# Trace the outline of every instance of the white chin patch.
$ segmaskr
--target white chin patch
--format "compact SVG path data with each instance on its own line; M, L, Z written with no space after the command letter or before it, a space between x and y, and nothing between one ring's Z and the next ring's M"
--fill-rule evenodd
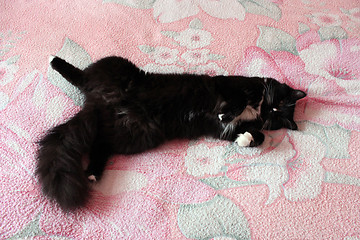
M224 114L218 114L218 117L221 122L222 120L222 116L223 118Z
M235 140L235 144L236 143L241 147L246 147L250 146L250 144L253 139L252 135L248 132L243 133L245 134L239 134L237 139Z
M93 182L96 182L96 177L94 175L90 175L89 177L88 175L88 179Z

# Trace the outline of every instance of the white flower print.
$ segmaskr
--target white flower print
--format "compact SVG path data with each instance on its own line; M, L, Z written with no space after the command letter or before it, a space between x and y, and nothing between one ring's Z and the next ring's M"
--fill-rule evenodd
M209 55L210 51L209 49L203 49L199 50L196 50L188 51L181 55L182 58L184 59L186 63L196 65L203 64L207 63L209 59Z
M360 23L360 8L353 8L355 9L351 9L347 12L350 14L347 15L351 20L355 22Z
M160 65L151 63L142 67L142 70L146 71L144 72L159 73L184 73L185 71L184 69L178 66L174 65Z
M321 193L321 186L324 179L325 171L320 163L325 156L326 148L325 146L317 137L309 135L305 135L298 132L292 132L291 137L295 146L298 146L299 155L298 157L287 162L286 167L289 174L289 178L285 184L283 185L285 197L292 201L299 201L307 199L312 199ZM312 146L317 146L316 148Z
M222 68L217 65L216 63L212 62L211 63L204 65L197 66L195 69L195 72L198 74L203 74L213 76L220 76L218 75L227 76L228 74L228 72Z
M360 89L359 80L360 73L359 69L360 63L356 60L360 52L360 41L357 39L346 39L344 40L330 40L312 44L307 48L299 52L300 57L304 62L306 71L312 74L321 76L327 79L336 81L337 84L345 89L349 95L360 95Z
M179 33L179 35L174 37L174 40L178 42L182 46L184 46L189 49L193 49L202 48L209 45L210 44L212 40L211 33L200 29L195 29L189 28Z
M166 47L160 46L162 47L155 47L155 49L150 56L154 59L156 63L160 64L167 65L175 63L178 59L178 56L179 52L177 49L173 49Z
M202 177L207 174L214 175L220 172L221 168L225 165L225 161L224 157L225 149L222 147L214 147L210 148L204 144L200 144L198 145L189 147L187 151L187 155L185 157L185 165L187 168L187 172L191 175L198 177Z
M184 73L184 72L196 74L219 75L228 75L227 71L226 71L213 62L224 58L224 56L212 53L211 53L209 49L203 48L209 45L213 39L210 32L202 30L202 24L199 19L195 19L189 24L189 28L179 32L175 31L163 31L162 34L167 37L172 38L175 42L172 43L177 45L179 49L175 49L163 46L139 45L139 50L148 55L148 56L155 61L144 66L142 68L145 72L161 73ZM178 56L181 51L181 57Z
M3 110L7 105L10 101L9 97L6 93L2 92L0 92L0 110Z
M201 0L157 0L153 6L153 16L161 22L166 23L172 22L198 14L200 10L200 8L210 15L214 17L224 19L231 18L235 19L244 20L245 16L245 9L239 1L235 0L219 0L215 1Z
M13 81L15 73L17 72L19 68L18 66L14 64L10 64L6 61L1 61L0 64L0 86L4 86L9 83Z
M312 20L314 23L321 27L325 27L340 26L342 22L340 17L338 15L332 14L319 13L321 12L312 14L313 19Z
M324 177L325 171L320 163L325 155L326 148L317 137L300 133L294 131L290 133L290 137L285 137L281 143L273 150L264 154L246 161L237 166L234 166L228 169L227 176L231 179L239 181L246 181L250 182L263 183L267 185L269 189L269 195L266 204L272 204L284 192L285 197L292 201L297 201L315 198L321 191L321 187ZM313 146L317 146L315 149Z

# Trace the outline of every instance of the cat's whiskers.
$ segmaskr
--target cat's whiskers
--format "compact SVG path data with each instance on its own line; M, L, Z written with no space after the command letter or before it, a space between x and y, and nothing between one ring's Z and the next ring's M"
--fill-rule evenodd
M262 129L262 130L266 129L265 130L271 125L271 121L272 120L268 119L264 122Z
M265 89L264 96L266 98L266 102L269 104L272 104L274 97L273 88L271 84L263 83L264 89Z
M223 124L225 125L223 130L220 135L221 139L226 139L234 132L235 126L233 123L229 123L227 124Z

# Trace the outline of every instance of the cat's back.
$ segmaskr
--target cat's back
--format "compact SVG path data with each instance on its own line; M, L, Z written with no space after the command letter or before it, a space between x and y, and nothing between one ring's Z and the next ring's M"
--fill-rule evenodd
M84 70L84 75L86 79L85 84L83 87L85 93L88 99L103 99L107 102L117 101L124 96L126 92L132 84L136 81L140 81L144 77L145 73L138 68L131 62L123 58L119 57L111 56L102 59L92 64Z
M88 74L93 74L98 72L99 71L103 71L108 73L127 74L135 73L139 71L135 64L134 64L128 60L121 57L114 56L110 56L101 59L90 65L85 71Z
M201 104L205 101L210 101L210 96L213 95L215 83L211 77L203 75L181 74L146 74L146 77L139 84L134 86L134 90L137 95L148 98L152 101L156 100L161 101L169 101L178 102L183 105L190 104L196 105Z

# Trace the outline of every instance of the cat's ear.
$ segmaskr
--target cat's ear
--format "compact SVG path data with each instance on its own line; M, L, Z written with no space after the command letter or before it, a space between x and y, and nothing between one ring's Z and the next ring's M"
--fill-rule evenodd
M300 90L293 90L291 93L291 99L295 101L296 101L305 97L306 95L306 93Z

